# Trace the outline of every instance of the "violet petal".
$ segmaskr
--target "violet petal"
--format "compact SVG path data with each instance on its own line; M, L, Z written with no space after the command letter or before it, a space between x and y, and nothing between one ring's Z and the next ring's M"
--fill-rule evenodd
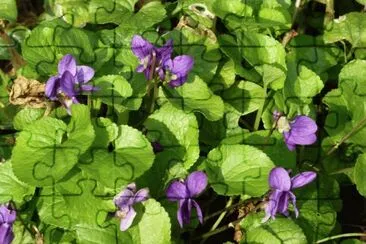
M191 200L193 205L196 209L198 219L201 224L203 224L203 216L202 211L199 205L195 200Z
M288 193L290 198L292 202L295 213L295 217L298 218L299 214L299 212L296 205L296 197L290 190Z
M86 83L92 79L95 73L94 69L88 66L83 66L82 64L81 66L77 66L76 81L76 82L81 83Z
M172 41L171 39L167 41L163 47L159 48L157 48L157 55L159 56L160 60L163 64L168 60L170 59L173 51L173 39Z
M291 186L291 181L288 173L284 168L280 167L274 167L276 168L272 169L269 175L269 184L273 189L277 189L281 191L286 191L290 190Z
M135 210L130 206L128 211L125 217L121 219L120 226L120 230L123 231L127 230L132 224L133 221L136 215L136 214Z
M177 215L177 219L181 227L181 229L186 222L186 218L188 210L188 199L183 199L185 200L179 200L178 205Z
M134 199L134 203L145 201L148 199L149 195L149 189L147 188L143 188L141 189L135 194Z
M2 223L6 223L10 224L14 222L16 218L16 212L15 210L11 210L5 205L1 205L0 208L0 224Z
M317 130L317 126L314 120L313 120L309 117L303 115L301 116L296 116L289 126L291 126L291 130L294 135L307 135L315 133Z
M70 72L66 71L65 71L60 79L60 83L61 89L68 97L72 97L76 95L74 88L75 83L74 82L74 78Z
M72 76L75 76L76 74L76 61L72 55L68 54L64 56L63 57L60 61L58 65L58 73L61 75L66 71L70 72Z
M313 181L316 177L317 176L315 172L309 171L304 172L300 173L295 176L291 178L291 185L292 183L291 189L293 189L301 187L307 184L308 184Z
M207 186L207 177L205 173L201 171L195 171L188 175L187 180L186 178L186 183L190 198L191 197L198 195L204 191Z
M14 238L14 234L12 230L12 226L9 224L5 223L0 225L0 243L5 244L10 244Z
M291 130L287 139L286 143L292 145L296 144L301 145L309 145L314 143L315 141L316 143L317 138L315 134L305 135L301 135L303 136L296 135L292 133L293 131Z
M262 223L266 222L269 218L275 219L275 217L278 207L279 200L283 192L278 190L273 190L270 195L269 198L269 200L265 208L265 216L262 221Z
M141 61L142 59L150 54L154 47L151 43L142 38L142 37L138 35L134 35L132 41L131 45L132 51Z
M114 200L115 205L116 205L120 208L125 208L123 207L129 206L133 204L135 195L134 192L127 188L126 188L116 196L115 195L113 202Z
M277 212L281 213L285 215L288 215L288 210L287 212L288 206L289 196L288 192L283 192L281 195L281 197L279 199Z
M186 199L190 197L186 186L185 184L177 180L177 181L172 182L167 189L166 192L167 197L169 201L174 201Z
M45 95L51 100L57 100L57 94L58 90L60 87L60 81L58 77L57 76L53 76L49 78L45 86Z
M81 85L80 88L81 91L87 91L85 92L96 91L100 89L97 87L95 87L91 85Z

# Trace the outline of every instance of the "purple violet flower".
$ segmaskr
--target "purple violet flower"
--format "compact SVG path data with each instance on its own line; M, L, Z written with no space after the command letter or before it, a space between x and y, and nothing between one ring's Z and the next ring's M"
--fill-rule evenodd
M290 151L294 151L297 145L309 145L314 143L317 139L316 132L318 128L316 124L312 119L307 116L302 115L296 116L293 120L289 122L287 118L280 113L276 111L273 113L273 117L276 122L277 127L279 132L283 134L287 146Z
M60 100L65 106L70 114L70 105L73 103L79 103L76 97L80 92L85 91L93 91L98 89L90 85L85 85L94 77L94 71L91 67L82 65L80 66L76 65L76 61L72 55L66 54L60 61L58 65L58 75L50 77L46 84L45 89L45 95L51 100L59 100L59 95L67 97Z
M179 223L182 228L184 224L189 224L190 220L192 206L196 208L198 218L201 224L203 223L203 217L201 209L197 202L192 199L202 193L205 189L207 185L207 177L205 173L201 171L195 171L190 174L185 180L176 180L170 184L166 191L167 197L169 201L178 201L179 206L177 214L177 218Z
M183 85L187 79L189 71L192 69L194 62L193 58L187 55L182 55L174 58L173 60L169 59L169 60L165 62L164 67L167 72L169 75L169 81L170 79L169 85L172 87L177 87Z
M168 40L164 46L160 48L156 47L152 44L138 35L135 35L132 40L131 47L133 52L139 59L140 63L136 70L138 72L143 72L147 80L152 80L157 74L162 81L167 81L171 87L176 87L182 85L187 79L189 71L192 69L194 62L193 58L187 55L176 56L173 60L171 57L173 50L173 40Z
M5 244L10 244L14 238L14 234L12 228L14 220L15 222L16 216L16 212L15 210L11 210L6 206L8 205L1 205L0 208L0 243Z
M266 206L265 209L266 214L262 222L266 222L270 218L274 219L277 212L282 214L288 217L288 208L289 200L291 200L294 208L295 214L296 219L299 213L296 204L296 197L291 190L301 187L308 184L313 181L316 177L316 173L311 171L303 172L298 174L294 177L290 178L288 171L281 167L277 167L272 169L269 175L269 184L271 188L271 192L269 196L269 201Z
M149 195L149 190L146 188L140 189L140 190L136 192L136 184L134 183L130 183L129 185L116 196L115 195L114 201L115 205L120 209L116 212L116 217L120 218L121 219L120 226L120 230L123 231L127 230L131 225L136 215L136 213L134 209L133 210L133 205L139 202L145 201L148 199Z
M136 71L141 73L142 72L144 73L146 80L150 80L154 78L155 74L159 75L161 79L164 79L163 65L166 61L170 59L173 49L173 41L169 40L163 47L159 48L156 47L152 44L138 35L134 35L131 46L132 47L132 51L138 58L141 64L137 67Z

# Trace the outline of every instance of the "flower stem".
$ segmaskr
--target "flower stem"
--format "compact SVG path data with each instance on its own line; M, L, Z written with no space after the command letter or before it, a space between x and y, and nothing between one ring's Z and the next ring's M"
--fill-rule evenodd
M148 111L149 114L153 113L155 104L155 101L158 95L158 88L156 80L154 80L153 83L153 87L151 92L150 107Z
M233 197L230 197L226 204L225 209L220 215L216 221L213 225L210 230L210 232L213 232L218 226L221 222L222 220L225 216L228 210L227 209L232 205L233 201ZM202 239L201 244L205 242L207 239L208 238L203 238L203 241Z
M317 241L316 243L321 243L336 239L340 238L349 237L357 237L366 236L366 233L345 233L347 234L342 234L329 237L322 239Z
M227 212L227 210L226 210L222 212L214 224L211 228L210 231L212 231L216 229L221 222L222 220L225 216ZM229 208L232 204L233 200L233 197L230 197L225 207L225 209Z
M347 140L356 132L364 126L366 125L366 117L365 117L348 133L339 141L341 142L336 143L327 153L327 155L329 155L335 151L339 146Z
M230 228L234 228L236 224L240 223L247 215L245 215L241 217L234 221L233 221L226 225L221 227L214 230L212 230L198 237L196 237L192 240L203 239L201 242L202 243L207 239L212 236L222 232ZM255 208L249 212L248 213L257 211L257 210L263 206L264 202L260 202Z

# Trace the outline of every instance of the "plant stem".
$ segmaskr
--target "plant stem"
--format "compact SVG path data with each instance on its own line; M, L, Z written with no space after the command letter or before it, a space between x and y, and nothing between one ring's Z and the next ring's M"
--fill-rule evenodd
M222 220L225 216L227 212L227 210L226 210L222 212L214 224L211 228L210 231L212 231L216 229L221 222ZM233 197L230 197L225 207L225 209L229 208L232 204L233 200Z
M366 125L366 117L365 117L348 133L340 140L341 141L335 144L337 145L335 145L327 152L327 156L334 152L339 146L347 140L356 132L364 126Z
M243 215L245 216L241 217L234 221L226 225L221 227L214 230L212 230L200 236L193 239L193 240L202 239L204 240L200 242L202 243L207 239L212 236L222 232L230 228L234 228L236 224L240 223L247 215ZM255 208L249 212L248 211L248 215L249 213L257 211L258 209L262 207L262 205L266 202L260 202Z
M221 222L222 220L225 216L228 210L227 209L232 205L233 201L233 197L230 197L226 204L225 209L220 215L216 221L211 228L210 231L211 232L215 230ZM203 244L207 239L208 238L203 238L203 240L199 243Z
M317 241L316 243L321 243L336 239L346 237L353 237L366 236L366 234L364 233L345 233L347 234L342 234L329 237L322 239Z
M241 201L237 202L239 203L232 204L229 206L221 210L215 212L209 215L204 218L204 221L208 221L207 220L212 218L220 214L224 211L228 212L230 210L240 206L243 205L247 204L249 202L258 201L262 199L261 197L255 197L257 198L252 198Z
M151 94L150 107L148 111L149 114L153 113L155 104L155 101L157 97L158 93L158 87L156 83L156 80L153 81L153 86Z
M262 114L265 106L267 93L266 94L267 87L266 83L263 88L264 90L264 96L263 101L258 110L257 113L255 121L253 128L253 131L257 131L258 130L261 119Z

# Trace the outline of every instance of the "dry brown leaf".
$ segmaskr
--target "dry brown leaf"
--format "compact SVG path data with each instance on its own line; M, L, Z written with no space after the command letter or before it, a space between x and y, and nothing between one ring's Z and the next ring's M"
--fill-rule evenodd
M45 88L45 84L39 82L38 80L28 79L20 75L14 82L10 92L9 99L10 103L16 105L20 105L35 108L42 108L47 106L47 99L44 95Z

